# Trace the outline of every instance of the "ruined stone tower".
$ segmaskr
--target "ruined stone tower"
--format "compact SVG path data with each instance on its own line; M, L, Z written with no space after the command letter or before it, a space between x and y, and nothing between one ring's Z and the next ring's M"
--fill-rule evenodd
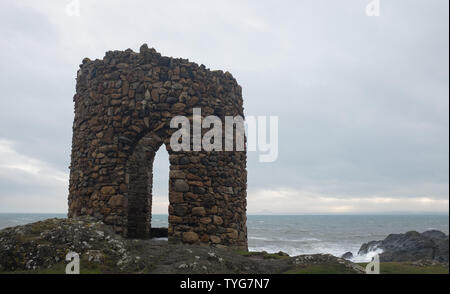
M200 108L203 116L214 115L223 120L225 116L243 116L243 105L241 88L229 72L212 71L187 60L164 57L144 44L138 54L131 50L107 52L103 60L84 59L77 76L76 93L74 97L75 107L69 189L69 217L90 215L113 226L116 232L132 238L145 238L149 236L151 221L153 159L158 148L166 148L169 154L170 165L169 186L169 241L240 247L247 248L246 212L246 151L172 151L170 144L170 135L177 130L170 127L170 121L175 116L184 115L192 122L193 108Z

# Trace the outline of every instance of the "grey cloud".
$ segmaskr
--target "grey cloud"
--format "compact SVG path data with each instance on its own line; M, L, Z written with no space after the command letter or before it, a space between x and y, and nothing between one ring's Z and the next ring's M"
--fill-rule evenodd
M14 142L16 152L37 159L62 172L68 172L76 70L83 57L102 58L105 51L131 48L136 51L144 41L165 55L188 58L211 68L231 71L243 88L246 115L279 115L279 159L274 163L258 163L257 154L248 154L249 197L258 197L255 193L262 190L288 189L341 198L380 197L449 199L449 115L448 0L421 0L381 1L381 17L367 17L363 11L370 0L320 1L169 1L81 1L81 17L68 17L65 13L65 1L3 1L0 5L0 26L1 38L0 67L0 137ZM32 190L34 183L21 188L2 177L1 197ZM167 158L163 156L155 164L155 173L168 173ZM165 194L166 177L156 177L155 194ZM58 201L66 203L65 194ZM393 201L389 209L397 204ZM288 195L295 198L295 192Z

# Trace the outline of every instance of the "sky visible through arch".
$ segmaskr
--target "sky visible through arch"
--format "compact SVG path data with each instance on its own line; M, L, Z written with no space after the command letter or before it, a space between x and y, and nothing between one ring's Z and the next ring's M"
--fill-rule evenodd
M246 115L279 115L279 157L275 163L260 163L255 152L248 155L248 212L282 214L449 213L449 77L448 0L381 0L380 17L368 17L364 10L371 0L315 1L169 1L80 1L80 16L69 16L66 11L67 1L0 1L0 91L0 212L66 212L72 129L76 71L83 57L103 58L105 51L132 49L136 52L144 42L166 56L183 57L212 68L231 72L242 87ZM154 213L167 213L166 179L155 178ZM156 160L154 170L168 172L168 159L162 156Z

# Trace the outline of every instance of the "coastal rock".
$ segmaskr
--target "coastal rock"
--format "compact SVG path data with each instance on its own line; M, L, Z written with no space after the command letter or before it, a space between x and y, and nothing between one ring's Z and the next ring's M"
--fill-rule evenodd
M449 262L449 239L447 235L447 238L439 241L435 241L437 246L436 245L435 258L433 259L443 262Z
M380 249L383 251L380 255L380 261L386 262L395 261L408 261L431 260L448 263L449 259L448 251L449 243L448 236L439 231L434 230L421 233L411 231L404 234L391 234L383 240L379 241L373 241L363 244L359 250L358 255L363 255L375 250Z
M365 255L370 252L373 251L377 250L382 245L382 241L370 241L370 242L362 244L358 252L358 255Z
M421 234L422 236L435 240L443 240L448 239L448 236L442 232L437 230L428 230L430 231L426 231Z
M345 253L340 257L347 260L349 260L353 258L353 253L351 252L347 252Z
M306 270L310 267L314 269L320 267L333 273L348 273L361 274L365 271L360 265L326 254L303 255L291 257L282 252L276 253L242 251L225 248L175 243L154 239L129 239L115 233L112 227L90 217L77 217L68 219L50 219L30 224L0 230L0 273L7 273L26 272L35 273L46 272L63 273L66 265L65 257L70 250L79 254L81 272L116 273L194 274L268 274L295 273ZM193 232L185 232L187 242L196 240L200 237ZM211 234L212 242L222 243L222 239ZM157 228L158 233L162 233L163 229Z

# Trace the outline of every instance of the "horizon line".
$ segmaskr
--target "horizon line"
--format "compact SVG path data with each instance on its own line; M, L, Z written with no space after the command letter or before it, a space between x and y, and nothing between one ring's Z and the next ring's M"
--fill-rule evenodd
M367 215L365 216L376 215L444 215L448 216L450 212L372 212L350 213L323 213L319 212L315 213L273 213L261 212L259 213L247 213L248 216L308 216L323 216L327 215L336 216L360 215L362 216ZM69 214L66 212L1 212L0 210L0 214L43 214L41 215L48 214ZM152 213L152 215L170 215L167 213Z

